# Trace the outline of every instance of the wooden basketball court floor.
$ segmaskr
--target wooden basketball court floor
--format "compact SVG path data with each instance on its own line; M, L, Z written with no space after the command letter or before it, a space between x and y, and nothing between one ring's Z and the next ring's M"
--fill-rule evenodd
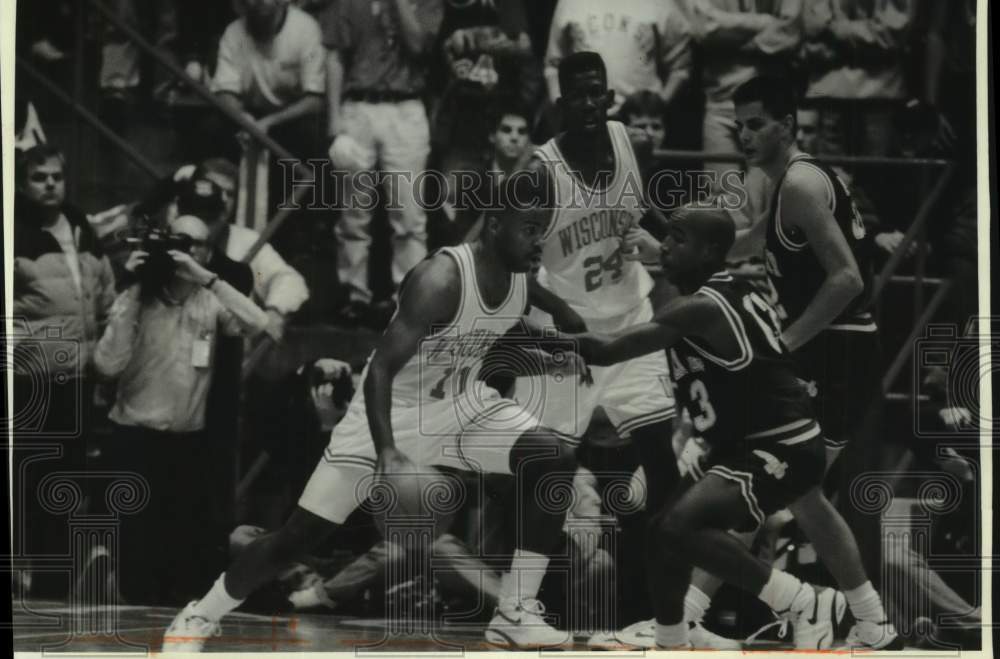
M220 636L211 639L204 649L209 652L354 652L373 651L408 656L415 653L459 655L464 652L498 650L484 641L482 622L439 624L438 629L421 628L421 621L414 621L414 629L399 629L400 625L381 619L363 619L319 613L292 614L273 617L236 612L224 619ZM13 615L14 650L24 652L65 653L112 653L143 654L160 652L163 632L176 614L176 609L124 605L116 607L104 606L72 610L63 603L37 602L18 603ZM586 651L587 634L575 635L574 651ZM777 644L761 642L747 649L779 649Z

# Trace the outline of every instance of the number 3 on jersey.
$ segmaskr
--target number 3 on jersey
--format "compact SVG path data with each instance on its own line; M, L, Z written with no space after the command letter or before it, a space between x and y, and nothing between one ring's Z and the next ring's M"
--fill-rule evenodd
M714 408L709 400L707 389L702 381L698 380L693 380L690 386L690 398L692 402L696 403L700 409L700 413L692 416L692 422L696 430L703 433L713 426L716 421L716 414Z

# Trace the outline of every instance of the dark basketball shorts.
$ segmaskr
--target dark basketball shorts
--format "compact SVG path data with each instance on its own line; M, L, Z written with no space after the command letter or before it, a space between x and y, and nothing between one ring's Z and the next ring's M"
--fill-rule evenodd
M881 400L881 378L883 374L882 352L878 331L825 330L793 355L801 377L808 388L827 446L841 448L859 434L869 414Z
M810 425L803 427L811 436L791 444L769 439L757 440L750 439L725 445L712 447L699 466L686 474L685 485L690 486L693 482L711 474L737 484L748 511L747 523L733 530L744 532L755 531L769 515L788 506L821 482L825 469L825 450L817 423L811 419L801 421Z

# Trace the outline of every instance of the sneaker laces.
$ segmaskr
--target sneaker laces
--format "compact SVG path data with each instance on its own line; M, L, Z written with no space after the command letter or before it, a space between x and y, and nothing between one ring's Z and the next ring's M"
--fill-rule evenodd
M745 642L748 644L753 642L765 632L775 627L778 627L778 638L783 639L788 635L789 621L787 618L778 617L775 613L777 619L771 622L766 624L748 637Z

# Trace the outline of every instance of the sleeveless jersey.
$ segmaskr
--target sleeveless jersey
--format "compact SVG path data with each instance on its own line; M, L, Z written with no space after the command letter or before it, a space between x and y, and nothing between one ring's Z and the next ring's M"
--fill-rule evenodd
M791 166L810 168L826 181L828 192L827 201L857 263L865 288L833 322L829 329L875 332L876 326L869 309L873 275L873 248L872 237L868 235L860 214L847 187L833 169L804 154L792 159L776 186L775 196L772 201L766 236L766 267L781 304L776 306L786 326L798 318L815 296L827 275L813 250L800 230L782 223L780 212L781 186Z
M523 317L527 304L527 279L524 273L513 273L508 295L497 308L489 308L481 296L471 245L467 243L452 247L443 248L434 253L443 252L455 260L459 267L461 286L460 302L454 318L446 325L432 329L432 333L421 340L417 352L396 375L393 382L392 396L393 406L415 406L427 402L438 402L461 395L471 388L478 378L483 358L496 341Z
M554 137L537 150L535 155L546 167L554 184L554 213L544 239L539 282L564 300L584 318L607 318L621 315L638 306L649 295L653 281L640 262L624 260L619 250L621 238L631 225L637 225L645 210L641 175L626 129L620 122L608 121L607 125L614 153L615 170L607 187L599 190L585 185L561 152Z
M712 446L743 441L779 442L792 445L820 435L806 387L796 376L793 363L780 340L779 320L775 311L754 288L744 282L735 280L727 271L712 276L695 294L710 299L721 311L740 348L740 353L735 359L725 359L716 355L699 339L686 337L669 349L670 371L676 400L688 413L697 433Z

